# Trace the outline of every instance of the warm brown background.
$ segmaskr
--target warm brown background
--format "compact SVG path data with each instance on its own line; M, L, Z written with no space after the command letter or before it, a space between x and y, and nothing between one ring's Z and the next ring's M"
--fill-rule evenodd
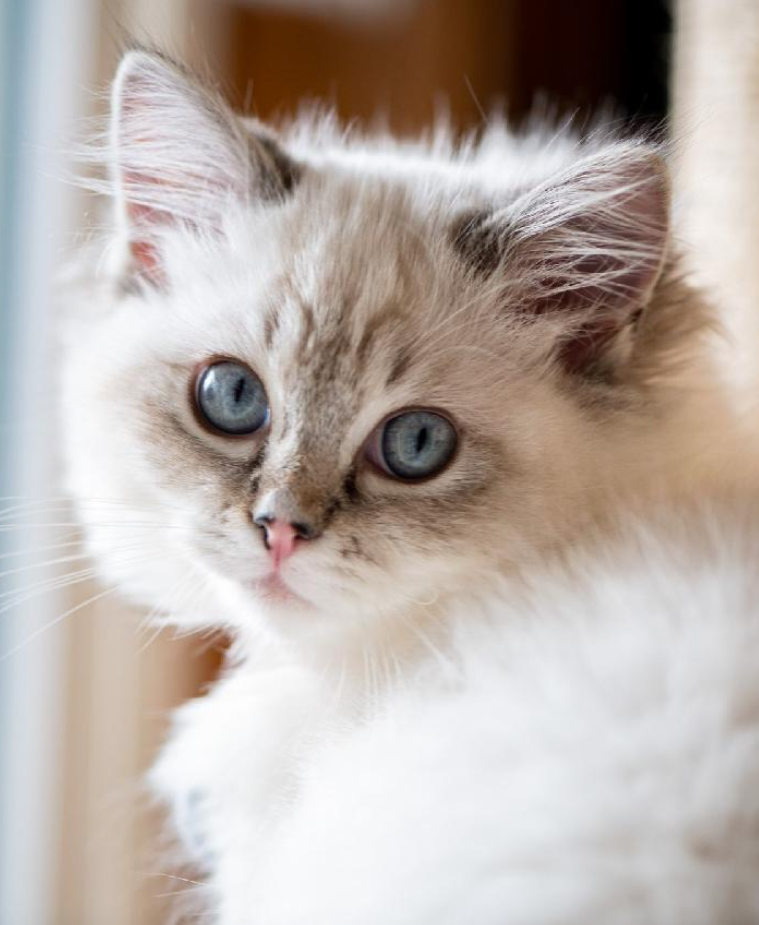
M439 106L448 105L457 127L475 127L496 104L503 104L512 118L523 119L542 96L561 114L576 113L581 120L612 104L620 114L659 121L666 113L670 17L664 0L573 0L421 0L387 19L338 20L229 3L224 14L226 38L220 71L237 104L264 117L293 110L304 96L331 102L343 119L369 121L380 111L397 132L414 132L430 124Z

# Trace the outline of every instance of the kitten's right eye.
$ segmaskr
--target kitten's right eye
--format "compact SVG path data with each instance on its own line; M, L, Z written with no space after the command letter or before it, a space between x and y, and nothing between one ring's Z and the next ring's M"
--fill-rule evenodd
M250 435L267 423L269 415L268 401L263 384L257 375L245 365L229 360L223 360L205 367L196 378L195 401L200 416L215 430L231 436Z

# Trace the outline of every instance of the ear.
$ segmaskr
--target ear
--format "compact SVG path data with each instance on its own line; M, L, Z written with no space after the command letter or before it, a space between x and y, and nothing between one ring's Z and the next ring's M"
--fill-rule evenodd
M249 131L218 95L205 88L176 64L153 52L129 52L122 61L113 84L111 120L111 176L115 189L119 219L126 230L134 266L149 277L160 276L157 233L163 227L177 223L213 229L220 228L228 203L264 198L275 199L284 196L295 180L295 167L261 126L260 132Z
M551 348L570 372L584 372L593 369L649 300L662 269L668 241L669 187L666 167L655 149L642 145L618 145L586 159L498 211L469 218L456 232L456 243L477 270L494 275L502 298L510 310L544 325L546 337L552 340Z

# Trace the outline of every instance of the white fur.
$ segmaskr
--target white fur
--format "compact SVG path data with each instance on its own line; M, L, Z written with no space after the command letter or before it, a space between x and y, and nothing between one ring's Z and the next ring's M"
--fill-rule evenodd
M211 893L199 893L224 925L304 925L315 922L370 925L555 925L748 925L759 919L759 543L755 516L730 505L682 516L669 509L650 526L632 531L594 557L578 555L567 573L539 572L529 588L471 601L455 615L454 638L422 667L370 708L306 670L263 674L239 669L210 694L180 711L174 738L152 774L153 785L181 812L192 789L204 796L193 808L196 843L209 853Z
M719 503L683 514L677 503L729 452L723 402L703 366L689 365L702 302L678 277L660 149L639 141L514 138L499 126L457 150L446 133L416 145L342 136L328 119L298 122L283 133L283 148L165 61L139 53L126 59L115 85L114 123L106 150L116 217L105 244L118 258L95 267L90 254L71 293L76 312L67 325L63 393L68 481L103 577L181 627L226 625L238 640L226 676L208 696L184 707L150 780L171 812L184 852L207 876L197 902L216 925L587 925L747 925L759 918L759 886L754 885L759 817L759 714L756 540L740 504ZM439 477L416 484L394 483L363 462L362 446L388 413L418 405L442 409L461 425L459 454ZM257 371L268 393L272 423L265 436L232 442L202 427L192 409L193 371L218 356L237 358ZM314 506L343 500L328 528L284 564L281 575L306 603L277 604L254 593L271 564L250 514L257 497L284 485ZM599 317L621 327L601 375L583 377L560 367L556 351ZM458 220L483 214L503 252L488 274L471 269L454 243ZM353 358L363 332L387 317L391 322L361 362ZM353 462L361 508L339 494ZM407 347L413 361L405 378L387 375ZM283 163L298 166L293 189L282 176ZM658 494L669 499L661 517L651 512Z

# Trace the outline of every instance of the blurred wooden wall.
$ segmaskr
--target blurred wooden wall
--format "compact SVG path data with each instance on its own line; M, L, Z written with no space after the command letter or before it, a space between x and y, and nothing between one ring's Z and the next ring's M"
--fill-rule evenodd
M341 20L300 16L232 5L228 79L236 95L264 117L294 108L304 96L330 102L344 120L355 119L368 124L380 113L397 133L411 133L432 122L438 107L448 106L459 124L476 124L481 118L480 99L489 105L494 97L506 95L514 83L514 4L497 0L474 0L470 2L421 2L406 13L392 16L385 20Z
M675 175L682 212L682 231L687 235L694 272L712 293L725 331L721 368L737 388L745 412L756 415L759 392L759 219L759 4L758 0L679 0L674 62L674 125L678 168Z
M406 12L389 13L386 17L338 19L279 10L271 3L259 5L227 0L220 35L226 34L226 51L220 55L224 83L237 107L265 118L294 111L303 97L328 101L343 119L368 123L380 112L396 132L413 133L430 124L441 106L447 107L457 128L478 126L494 106L503 106L513 120L524 119L543 98L558 116L575 115L580 124L606 106L629 118L658 121L666 114L670 20L666 0L579 0L570 4L549 0L421 0L409 3Z

